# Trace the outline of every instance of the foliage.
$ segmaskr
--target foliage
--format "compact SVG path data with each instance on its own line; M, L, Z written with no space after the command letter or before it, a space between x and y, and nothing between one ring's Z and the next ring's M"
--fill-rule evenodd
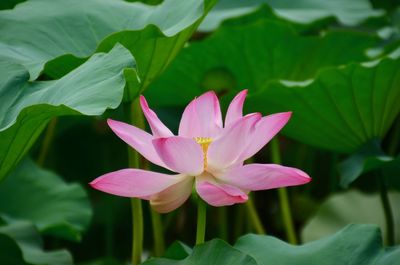
M5 0L0 2L0 264L17 265L127 264L131 249L130 207L128 199L108 196L90 189L88 182L105 173L127 167L128 155L125 146L110 132L105 120L111 118L127 122L130 116L139 117L140 113L129 108L141 93L145 95L151 107L168 128L177 128L183 109L192 99L209 90L216 91L224 110L237 92L248 89L244 113L259 112L263 114L292 111L292 117L273 145L269 145L247 163L277 163L302 169L314 179L309 185L278 191L265 191L250 195L253 203L224 208L208 207L206 243L192 247L196 222L195 198L173 212L160 217L158 229L166 240L167 249L160 259L160 248L154 247L153 226L158 221L144 201L144 264L396 264L400 258L399 246L388 247L390 228L388 209L392 209L395 245L400 243L399 217L400 163L400 8L398 1L354 0L325 1L321 0L218 0L85 0ZM303 242L296 246L287 243L287 208L282 207L286 203L291 207L294 232ZM269 236L255 234L257 225L253 221L256 211ZM143 168L167 173L157 166L140 163ZM284 191L289 194L287 203L281 198Z
M289 21L304 24L311 23L317 20L323 19L327 17L333 17L345 25L356 25L371 17L382 16L383 10L374 10L369 2L365 0L356 0L349 2L345 0L330 2L323 2L316 0L301 0L294 3L292 1L266 0L252 0L244 2L239 0L221 0L210 13L200 27L200 30L205 30L207 31L215 29L224 19L228 19L232 17L241 16L250 13L258 8L259 6L267 4L273 8L277 16L281 17Z
M379 229L377 227L369 225L350 225L335 234L328 237L299 246L292 246L274 237L249 234L241 237L233 247L215 239L204 244L195 247L191 253L183 260L162 259L153 259L142 264L146 265L181 264L267 264L294 264L298 265L305 264L310 264L311 259L314 264L339 264L343 263L350 264L395 264L400 256L400 249L386 249L382 248L382 241Z
M309 242L329 235L336 232L344 227L349 223L369 223L378 224L382 232L384 239L385 237L385 231L387 230L384 218L384 215L379 196L378 194L365 194L355 190L342 193L336 194L324 201L321 205L318 211L308 222L304 227L302 231L302 237L305 242ZM398 192L388 193L393 206L399 204L400 196ZM398 227L400 223L400 213L398 207L392 207L396 227ZM399 243L400 241L400 231L396 231L396 238Z
M70 2L41 0L27 2L19 5L13 10L0 12L0 35L4 36L0 41L1 75L0 94L4 101L0 110L2 114L0 133L4 135L1 140L2 152L0 179L4 177L29 149L51 117L61 115L74 114L78 111L86 115L100 115L108 108L116 108L122 100L125 82L122 77L124 69L134 67L134 61L121 46L107 56L94 54L83 66L84 59L97 51L110 51L118 41L127 47L136 59L137 71L125 71L129 83L126 93L130 99L134 98L140 89L144 89L149 81L155 78L174 57L196 26L204 11L210 8L212 2L188 1L178 7L173 1L166 1L159 7L148 7L135 3L130 4L122 1L111 2L102 0L85 1L83 7L81 1ZM57 81L26 83L36 79L42 71ZM36 111L40 112L43 117L30 121L29 117L38 116ZM19 116L28 118L20 119L16 126L10 127ZM122 11L125 16L125 20L117 19ZM66 88L71 95L62 95ZM32 93L34 89L40 90L44 93ZM71 87L82 93L77 95ZM148 14L142 17L134 14ZM50 110L42 110L49 105ZM11 106L13 111L7 115ZM36 106L28 110L27 106ZM175 16L168 15L171 11ZM22 89L27 92L21 94Z
M365 50L377 44L377 38L369 34L347 31L331 31L323 36L302 36L294 32L292 28L284 23L270 20L266 18L252 21L243 25L231 25L223 26L208 38L202 41L193 43L182 51L176 59L163 75L151 85L146 94L150 97L155 98L155 105L162 106L181 105L200 93L213 88L222 94L247 88L253 93L262 89L271 81L276 80L304 81L313 78L321 68L343 65L347 62L354 62L367 60ZM157 97L156 94L163 93L162 97ZM192 74L184 75L185 71ZM162 87L169 87L169 89L162 89Z
M322 37L307 37L295 35L287 26L265 20L261 20L245 26L223 26L211 37L201 42L193 44L182 52L163 76L152 85L147 95L157 98L154 93L163 90L162 104L179 104L179 100L186 101L201 90L207 90L213 87L224 93L247 86L251 92L248 104L250 111L262 110L269 113L293 110L295 114L292 120L284 130L285 134L298 140L319 147L341 152L352 152L376 137L383 138L398 114L400 109L394 102L400 97L399 84L398 59L387 58L369 64L355 63L369 60L365 55L365 50L376 45L376 39L370 36L352 32L331 31ZM183 76L184 80L175 78L182 75L183 69L188 70L194 74ZM167 86L174 89L161 90L161 86ZM178 93L179 98L170 96Z
M48 252L43 251L42 241L33 224L23 222L0 227L0 259L4 264L13 265L29 265L33 264L44 265L69 265L73 264L71 255L65 250L59 250Z
M119 45L107 54L97 54L85 63L59 80L28 82L29 74L22 66L8 62L1 65L1 74L4 82L1 88L2 98L6 99L1 106L2 117L1 122L1 177L5 176L11 168L15 166L34 142L50 119L57 116L82 114L87 115L100 115L108 108L116 108L122 99L125 82L123 77L125 68L134 66L134 62L128 51L123 46Z
M62 237L73 240L80 240L81 234L88 226L92 213L87 195L83 187L78 184L67 184L58 176L51 172L41 169L32 161L28 159L20 163L15 171L5 181L0 184L0 215L6 222L11 224L23 221L29 221L33 223L41 233Z

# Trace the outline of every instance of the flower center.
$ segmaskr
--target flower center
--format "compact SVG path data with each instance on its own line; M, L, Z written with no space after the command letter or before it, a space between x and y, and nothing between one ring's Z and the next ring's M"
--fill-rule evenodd
M212 142L212 138L208 137L195 137L194 139L197 143L201 145L203 151L204 163L204 171L207 167L207 151L209 146Z

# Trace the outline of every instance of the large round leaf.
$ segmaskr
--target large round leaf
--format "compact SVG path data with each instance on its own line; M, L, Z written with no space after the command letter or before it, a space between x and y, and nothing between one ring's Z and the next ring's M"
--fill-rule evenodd
M380 143L375 139L363 146L356 152L355 152L345 160L340 163L338 167L340 174L340 185L344 188L346 188L361 175L374 170L384 170L385 168L389 169L395 164L399 164L400 160L400 157L396 159L393 157L385 155L380 146ZM391 176L393 177L388 179L391 179L395 176Z
M151 259L143 263L143 265L190 265L194 264L199 265L220 264L239 265L257 265L258 263L251 257L234 248L225 242L219 239L215 239L210 241L205 244L199 245L194 248L192 252L189 256L182 260L175 260L163 258Z
M72 258L69 252L65 250L45 251L43 250L42 241L35 227L29 223L23 222L5 226L0 226L0 260L1 264L8 265L72 265L73 263Z
M248 101L251 110L259 110L263 108L269 112L293 111L293 117L283 131L287 135L298 140L312 145L339 152L352 152L358 149L375 138L382 139L400 111L400 63L400 59L387 58L373 64L349 64L348 66L322 70L316 78L305 83L272 82L266 85L264 89L253 95Z
M140 54L146 54L146 59L142 68L145 74L146 64L166 64L176 53L197 26L197 22L212 5L212 1L204 1L191 0L185 1L167 0L158 6L150 6L139 3L130 3L120 0L71 0L67 1L59 0L37 0L22 3L14 9L0 12L0 54L25 66L30 72L30 79L34 80L42 70L46 62L61 56L58 62L53 62L48 70L50 74L58 76L76 66L77 62L71 55L78 57L87 57L94 53L99 44L112 42L111 47L115 45L115 37L109 35L119 32L124 31L117 39L131 39L133 33L135 41L140 41L141 45L126 47L133 52L136 58ZM173 36L169 42L166 38ZM156 25L149 28L145 27L149 25ZM153 30L156 26L160 30ZM161 43L156 42L161 38Z
M1 100L0 111L0 180L13 168L32 145L49 120L54 116L79 114L90 115L100 115L108 108L116 108L122 100L125 84L124 69L136 66L130 52L120 45L118 45L107 54L95 54L84 64L60 79L52 81L46 81L28 82L29 74L22 66L5 61L0 62L0 96Z
M337 23L336 22L334 17L324 17L305 24L287 20L277 15L271 7L263 4L258 8L250 13L230 18L228 18L220 24L225 26L249 24L250 23L262 19L269 19L274 21L283 23L292 27L297 33L304 35L309 35L313 34L315 35L319 34L323 32L333 24ZM212 10L203 22L207 22L206 21L211 15ZM235 12L241 10L234 8ZM199 25L203 27L203 24ZM215 18L218 20L218 17Z
M400 110L400 105L395 103L400 100L400 61L393 54L388 58L373 62L359 64L354 62L367 60L365 49L374 45L374 38L354 32L328 32L324 37L301 37L291 32L289 28L277 22L259 21L245 26L230 26L222 27L211 37L201 42L193 44L182 52L170 67L153 85L147 94L152 97L153 104L162 105L184 104L204 90L215 89L223 94L231 90L249 88L249 97L247 101L247 110L271 113L286 111L293 111L293 117L283 131L287 135L298 140L318 147L341 152L353 152L374 138L382 139ZM190 75L183 74L190 71Z
M366 223L375 224L379 226L383 232L383 235L386 235L386 224L382 204L378 194L369 195L354 191L350 191L348 192L334 195L323 203L314 217L310 219L303 229L302 232L302 239L306 242L308 242L319 239L336 232L343 228L349 223ZM400 211L399 207L395 207L400 204L400 193L393 193L389 193L389 199L391 203L393 213L395 221L395 228L400 227ZM400 230L396 228L396 242L400 243Z
M300 246L294 246L270 236L252 235L245 236L239 239L234 247L251 256L260 264L310 265L308 264L329 265L345 264L350 265L396 265L400 259L400 247L384 249L382 245L382 240L380 231L376 226L370 225L349 225L335 234Z
M168 0L157 6L149 6L138 3L128 3L121 0L92 0L84 1L74 0L66 2L61 0L39 0L23 3L14 9L0 12L0 81L0 96L5 100L0 109L1 116L0 120L1 144L0 157L0 179L4 177L26 152L34 142L50 118L58 115L75 114L76 110L86 115L100 115L107 107L115 108L122 100L122 68L133 66L125 63L133 58L124 52L123 61L117 61L122 58L118 56L112 63L96 66L96 72L91 64L74 69L84 62L86 57L95 52L109 52L117 42L122 43L137 59L137 70L125 70L125 76L128 82L125 97L129 100L134 99L140 90L144 89L164 70L196 28L202 18L211 7L215 1L211 0L201 1L193 0L182 2L174 0ZM40 89L50 84L36 83L25 86L26 81L35 79L44 68L46 75L60 80L47 88L51 94L43 96L43 92L33 93L31 89L21 87L34 87ZM55 90L54 86L63 84L64 89L71 87L66 93L69 97L68 102L62 102L66 99L63 89ZM14 126L5 131L14 121L17 115L21 117ZM108 82L99 82L112 76L116 76ZM57 107L48 108L54 101L58 103ZM90 74L85 79L85 69L89 69ZM92 88L89 93L85 93L88 86ZM5 111L11 111L10 115L3 115ZM28 71L27 73L20 65L22 64ZM79 74L82 80L76 79ZM118 64L118 71L114 71ZM26 108L37 105L33 108Z
M382 16L384 12L380 10L374 10L368 0L354 0L350 1L344 0L329 1L311 0L300 0L296 1L286 0L249 0L245 1L239 0L220 0L216 6L212 10L200 26L200 30L209 31L214 29L225 19L239 16L250 13L263 4L267 4L273 8L277 15L290 21L301 23L308 23L329 16L334 16L342 23L348 25L355 25L362 22L370 17Z
M41 233L54 235L73 240L80 240L81 234L88 226L92 213L91 207L85 190L78 184L66 184L60 177L53 173L39 168L35 163L28 159L22 162L12 173L10 177L0 183L0 217L8 223L12 223L22 221L28 221L34 223Z
M400 247L383 249L380 230L376 226L370 225L349 225L333 235L299 246L291 245L272 236L256 235L246 235L241 237L233 247L219 240L213 240L199 246L195 246L192 252L183 260L159 258L150 260L144 263L144 265L170 265L193 264L263 264L307 265L311 264L326 265L335 265L339 264L356 265L396 265L400 257Z
M362 61L368 59L365 54L365 49L376 44L378 39L367 34L348 31L331 31L322 36L303 37L297 34L286 24L265 19L261 19L245 25L226 26L222 27L213 35L201 42L195 42L181 52L162 76L154 82L146 93L152 100L152 104L159 105L183 105L203 91L213 89L223 94L230 90L240 90L246 88L253 92L264 87L267 82L278 79L303 81L314 77L319 68L345 64L351 61ZM263 111L263 107L257 111Z

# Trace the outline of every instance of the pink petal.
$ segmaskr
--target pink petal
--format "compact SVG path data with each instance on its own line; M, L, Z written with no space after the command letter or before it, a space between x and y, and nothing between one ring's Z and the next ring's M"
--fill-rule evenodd
M241 188L242 189L255 191L258 190L263 190L281 187L301 185L310 182L311 178L304 172L298 169L274 164L250 164L231 169L227 174L218 178L230 184Z
M261 119L261 115L258 113L254 113L245 116L238 121L232 126L224 129L217 139L211 143L208 149L207 156L207 160L209 167L213 169L224 168L228 167L235 163L244 151L244 149L247 145L251 130L254 125Z
M158 155L152 143L154 137L146 132L138 128L128 124L110 119L108 119L107 122L109 126L118 137L128 144L137 151L144 157L151 162L160 166L167 168L164 163Z
M179 182L186 176L182 175L170 175L137 169L124 169L114 172L108 173L97 178L89 184L96 189L108 193L120 196L129 197L145 198L151 195L158 193Z
M219 133L222 128L222 120L220 107L218 99L216 95L212 90L191 101L185 109L180 122L179 129L179 135L190 138L199 137L213 137Z
M239 203L243 203L247 201L248 197L246 193L239 189L231 185L223 184L212 183L208 181L196 180L196 190L200 197L209 204L216 207L223 206L231 205Z
M140 95L140 101L141 107L146 118L149 124L152 131L154 137L158 138L159 137L166 137L173 136L173 134L159 119L155 112L149 108L148 104L144 96Z
M241 118L242 118L243 114L242 115L244 102L248 91L247 90L247 89L240 92L239 92L231 102L228 108L225 119L225 127L227 127L231 125Z
M193 176L199 175L203 171L204 163L204 157L203 152L201 146L193 139L176 136L172 137L164 138L153 139L153 144L157 152L165 164L171 169L176 172L177 172Z
M158 212L162 213L166 213L174 210L181 206L189 197L191 195L194 179L195 178L189 176L181 181L169 187L161 192L151 196L150 201L152 208Z
M283 128L290 118L292 113L290 112L286 112L282 113L278 113L263 117L262 119L255 124L254 130L248 138L248 143L239 159L243 161L249 158L255 154L263 147Z

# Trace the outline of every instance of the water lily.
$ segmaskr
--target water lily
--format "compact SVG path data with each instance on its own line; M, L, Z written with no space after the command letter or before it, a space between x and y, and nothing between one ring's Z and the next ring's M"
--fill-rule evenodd
M193 100L185 109L180 122L178 135L176 136L160 121L155 112L150 109L145 98L141 96L140 101L143 112L150 126L152 134L146 132L129 124L109 119L108 124L114 133L152 163L165 168L178 174L165 174L140 169L130 168L108 173L96 179L89 184L94 188L111 194L128 197L133 197L149 200L155 210L162 213L171 211L182 205L190 196L194 185L197 193L207 203L214 206L225 206L248 201L248 192L253 191L305 184L311 180L307 174L299 169L273 164L244 164L245 160L253 156L273 138L288 121L291 116L291 112L278 113L263 117L260 113L253 113L243 116L242 110L247 90L242 90L230 103L223 125L219 102L216 94L212 91L208 92Z

